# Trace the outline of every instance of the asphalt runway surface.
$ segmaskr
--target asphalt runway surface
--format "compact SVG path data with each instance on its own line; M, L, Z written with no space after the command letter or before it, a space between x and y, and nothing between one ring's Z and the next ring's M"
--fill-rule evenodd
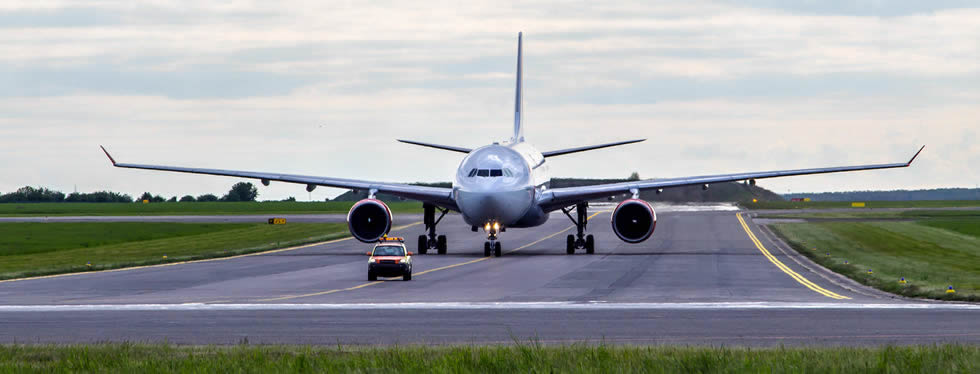
M451 344L527 342L560 343L574 342L644 344L771 345L848 345L937 343L980 343L980 306L904 300L854 284L809 262L776 242L767 231L730 210L665 209L658 212L657 230L651 240L633 245L622 242L611 231L608 212L599 212L590 222L588 231L596 236L597 254L565 255L564 236L574 231L564 215L554 215L542 228L509 230L501 235L504 257L483 258L484 233L473 233L458 217L447 216L438 229L449 237L449 254L415 256L414 280L367 281L365 252L372 246L349 239L236 258L24 280L0 282L0 342L51 343L122 341L200 344L273 343L356 344ZM416 216L397 216L394 235L404 236L414 252L415 237L424 231Z

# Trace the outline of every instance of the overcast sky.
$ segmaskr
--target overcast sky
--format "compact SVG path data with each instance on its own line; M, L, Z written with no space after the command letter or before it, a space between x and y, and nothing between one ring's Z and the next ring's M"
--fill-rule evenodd
M980 183L980 8L975 1L798 1L649 2L555 1L526 5L497 0L481 2L241 1L200 2L52 1L0 1L0 194L28 184L69 191L111 190L137 195L145 190L166 196L226 192L236 179L111 168L97 146L103 144L122 162L163 164L281 172L401 182L449 181L462 155L396 143L401 138L472 147L510 137L517 31L525 31L526 138L542 150L643 137L645 143L550 159L555 177L622 178L637 170L644 178L906 161L922 143L928 147L910 169L762 180L759 185L781 192L973 187ZM276 184L260 188L260 199L308 198L302 185ZM311 197L318 200L343 192L320 187Z

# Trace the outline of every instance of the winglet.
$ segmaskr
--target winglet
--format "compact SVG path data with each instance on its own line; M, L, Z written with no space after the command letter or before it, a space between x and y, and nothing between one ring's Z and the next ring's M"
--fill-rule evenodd
M914 156L910 159L906 165L906 166L910 166L915 159L921 152L924 149L925 145L923 145Z
M113 166L116 166L116 162L113 158L106 150L103 146L100 145L100 147L111 162Z

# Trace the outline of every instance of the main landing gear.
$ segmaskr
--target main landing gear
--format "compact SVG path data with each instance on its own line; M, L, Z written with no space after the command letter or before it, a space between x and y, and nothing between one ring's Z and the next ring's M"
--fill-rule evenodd
M448 212L448 209L440 209L441 214L436 220L435 213L437 208L433 205L427 204L423 204L424 216L424 224L428 234L418 236L418 254L427 254L429 249L436 249L438 254L442 255L447 253L447 240L445 235L436 235L436 226Z
M498 222L493 224L487 223L485 229L488 235L488 239L484 245L484 257L488 257L492 254L496 257L500 257L502 254L502 250L501 243L497 239L497 233L502 229Z
M584 235L588 221L588 203L585 202L576 204L575 209L577 213L577 219L570 214L571 208L563 208L561 209L576 226L577 230L577 235L568 235L566 239L566 253L570 255L575 253L575 249L585 249L587 254L594 254L595 246L595 241L593 235Z

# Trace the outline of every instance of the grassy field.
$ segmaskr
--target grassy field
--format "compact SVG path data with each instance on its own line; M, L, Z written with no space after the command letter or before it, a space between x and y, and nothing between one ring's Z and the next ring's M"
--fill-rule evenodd
M808 212L804 213L789 211L777 213L758 214L759 218L787 218L810 219L859 219L863 220L884 219L892 219L917 220L939 218L980 218L980 210L908 210L878 211L856 210L855 211L833 212Z
M312 214L347 213L354 202L337 201L336 202L172 202L143 204L139 203L18 203L0 204L0 216L106 216L129 215L231 215L254 214ZM395 202L388 204L393 213L421 213L421 202Z
M826 221L799 223L783 223L772 225L774 231L798 251L824 266L867 285L904 296L955 300L980 301L980 216L942 216L929 218L911 216L915 221L848 221L844 222ZM954 285L955 294L945 294L946 286ZM908 283L903 285L897 281L903 276Z
M865 209L870 208L936 208L959 207L980 207L980 200L929 200L927 201L864 201L866 205ZM851 202L831 202L827 201L813 202L767 201L754 202L740 202L739 205L747 209L755 210L758 209L820 209L843 208L851 208ZM861 210L861 208L853 208L856 210Z
M117 268L198 259L229 256L278 248L341 237L347 234L346 225L341 223L316 224L312 223L292 223L284 225L252 224L208 224L111 222L113 223L0 223L0 279Z
M730 348L622 346L593 345L543 346L531 343L508 346L400 347L363 347L260 346L240 345L231 347L115 344L55 346L41 345L0 345L0 372L32 371L50 373L71 372L151 373L166 372L223 372L246 373L290 372L448 373L501 373L564 372L598 373L619 372L668 373L797 372L926 373L976 373L980 368L980 347L959 345L857 348L772 348L764 349Z

